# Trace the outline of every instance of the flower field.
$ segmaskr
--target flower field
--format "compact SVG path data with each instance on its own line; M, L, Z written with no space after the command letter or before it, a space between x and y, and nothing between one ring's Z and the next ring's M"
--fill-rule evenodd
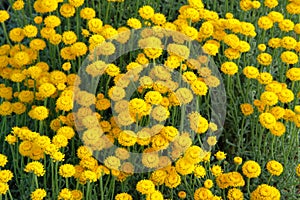
M165 200L190 199L201 200L300 200L300 100L300 0L217 0L46 0L2 0L0 7L0 116L0 199L40 200L45 199L78 200Z

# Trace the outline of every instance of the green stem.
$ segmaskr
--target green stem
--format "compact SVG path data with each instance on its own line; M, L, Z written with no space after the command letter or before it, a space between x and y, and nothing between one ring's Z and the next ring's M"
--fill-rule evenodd
M102 174L99 180L100 184L100 192L101 200L104 200L104 196L103 183L103 177Z
M247 191L250 198L250 178L248 178L247 181Z
M271 174L268 180L268 185L269 185L271 180L273 176L272 174Z
M108 23L108 18L110 7L110 2L108 2L105 16L105 20L104 20L107 25Z
M4 35L6 39L8 44L11 46L12 46L12 45L9 39L7 32L6 27L4 22L2 22L2 24Z
M36 186L36 188L39 188L38 179L36 175L34 175L35 182Z

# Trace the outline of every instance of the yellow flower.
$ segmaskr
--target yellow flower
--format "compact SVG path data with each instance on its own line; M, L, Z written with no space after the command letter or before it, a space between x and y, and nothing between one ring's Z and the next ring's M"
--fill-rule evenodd
M0 23L4 22L9 19L10 15L9 14L6 10L0 10Z
M41 24L43 22L43 18L41 16L38 16L34 17L34 22L37 24Z
M3 116L11 115L13 111L13 109L12 105L9 101L5 101L1 103L0 106L0 115Z
M151 18L151 20L154 24L158 25L162 25L166 22L166 18L163 14L159 13L155 13Z
M241 157L234 157L234 163L237 165L241 165L243 161Z
M79 7L84 4L84 0L69 0L69 3L73 6L77 8L78 7Z
M251 115L254 111L253 106L251 104L245 103L243 104L242 105L241 103L240 108L242 112L245 116Z
M270 113L263 113L259 115L259 120L262 126L268 129L272 129L276 124L276 118Z
M191 163L185 159L183 158L181 158L177 160L175 165L176 169L177 172L182 175L187 175L192 173L194 169L194 165L195 164Z
M147 194L146 199L147 200L164 200L163 194L159 191L157 190L156 189L153 193Z
M45 170L43 164L37 161L33 161L33 162L28 163L25 167L24 171L30 173L28 172L32 172L37 176L43 176L45 174Z
M251 10L252 6L252 1L250 0L243 0L241 1L240 2L240 6L243 11L247 11Z
M197 80L193 82L191 86L192 91L197 95L203 96L207 94L208 89L207 85L203 82L199 80Z
M239 45L240 40L239 39L237 35L233 34L229 34L225 36L224 39L224 43L233 48L233 49L237 49Z
M252 6L255 10L256 9L260 8L261 4L259 1L254 1L252 2Z
M207 142L210 146L214 146L217 142L217 140L216 136L211 136L207 138Z
M273 78L271 74L267 72L264 72L260 73L258 77L257 76L257 81L258 79L259 83L264 84L268 84L272 82L273 80Z
M227 173L228 182L229 186L236 187L241 187L245 185L245 182L242 175L238 172L229 172L231 173Z
M40 200L44 199L47 195L46 190L44 189L39 188L37 189L36 190L32 192L30 196L32 200Z
M212 165L214 166L210 169L213 175L217 177L223 173L223 171L221 167L222 166L216 165Z
M132 196L127 193L120 193L115 196L115 200L132 200L133 199Z
M68 141L66 137L63 135L56 135L52 138L52 142L57 148L66 147L68 145Z
M24 35L29 38L32 38L36 36L38 32L38 30L36 26L32 25L26 25L23 29L24 31Z
M60 11L59 9L61 15L66 18L70 18L70 17L74 16L75 12L75 7L70 4L66 3L64 4L60 7Z
M181 182L181 176L175 172L171 171L173 172L169 173L165 180L165 185L169 188L176 188Z
M195 191L194 196L194 200L205 200L213 198L213 194L212 193L209 189L202 187L200 188L199 188Z
M276 0L265 0L264 3L264 5L268 7L269 8L273 8L277 6L278 5L278 1Z
M292 81L299 81L300 79L300 68L290 68L286 73L286 77L290 79Z
M200 165L196 165L194 169L194 175L198 178L202 178L206 175L206 171L204 167Z
M294 28L294 22L292 22L292 21L288 19L286 19L282 20L279 24L279 27L282 31L287 32L292 31Z
M233 62L226 62L222 64L221 67L221 71L226 74L231 75L233 75L237 73L238 71L238 66Z
M84 19L89 20L95 17L96 15L96 13L94 9L86 7L86 8L81 9L80 13L80 17Z
M10 179L11 181L13 177L13 173L9 170L0 170L0 182L6 183L10 181Z
M144 5L146 6L141 7L138 11L139 14L142 18L147 20L153 17L154 13L154 9L150 6L148 5Z
M208 43L205 43L202 47L205 53L207 53L209 55L215 56L219 51L219 47L217 45Z
M46 44L44 40L40 39L33 39L32 41L31 39L29 46L30 44L30 48L32 48L34 50L42 50L46 48Z
M58 200L71 200L72 199L72 195L71 191L67 188L65 188L61 190L58 196Z
M224 160L225 159L227 154L221 151L218 151L215 155L215 156L217 159L217 160L221 161L219 160Z
M297 43L297 39L296 41L293 37L287 36L286 36L282 38L281 41L281 46L286 49L289 50L291 50L295 48Z
M280 193L275 187L264 184L260 185L251 193L250 198L251 199L265 199L280 200Z
M5 195L9 189L9 185L6 183L4 183L0 182L0 195Z
M257 162L250 160L251 161L247 161L243 164L242 169L244 175L249 178L254 178L258 177L261 173L261 168L259 164Z
M287 64L296 64L298 61L298 55L295 53L291 51L286 51L282 53L280 57L283 62Z
M153 110L152 108L151 115L155 120L162 122L160 121L164 121L169 117L170 113L168 109L163 106L156 106Z
M288 89L282 89L277 95L280 102L284 103L288 103L294 100L294 94L292 90Z
M185 199L187 195L185 191L179 191L178 193L178 197L181 199Z
M62 35L62 40L65 44L69 45L75 43L77 41L77 37L75 33L72 31L65 31Z
M271 11L268 15L269 18L274 22L281 22L284 18L283 14L279 12L273 11Z
M121 145L126 146L132 146L136 143L137 139L137 138L136 134L132 131L128 130L124 130L122 131L121 131L118 137L118 141Z
M61 23L61 22L60 18L54 15L51 15L47 16L44 20L45 26L48 28L53 28L58 27Z
M16 53L13 58L15 63L20 67L21 67L30 63L30 58L27 52L23 51L19 51L21 52Z
M73 199L76 200L81 200L83 197L83 195L81 191L79 190L73 190L71 191L72 197Z
M28 115L32 118L38 120L43 121L41 120L45 120L48 116L49 114L49 110L46 107L42 106L36 106L36 107L29 111Z
M85 181L83 182L87 181L92 182L96 182L97 180L97 174L93 171L89 170L85 170L81 175L81 178Z
M208 189L212 188L213 186L214 185L212 180L210 179L208 179L204 181L204 187Z
M229 200L243 200L244 198L243 192L239 189L235 188L232 188L228 190L228 192L227 196Z
M260 97L260 100L266 105L272 106L276 104L277 104L278 100L278 96L273 92L266 91L262 93Z
M266 66L270 65L272 62L272 56L270 54L266 53L261 53L257 56L257 60L259 64Z
M259 44L258 47L259 50L263 52L264 51L266 50L266 45L264 44Z
M140 21L138 19L134 18L129 18L127 21L127 25L132 28L134 29L138 29L142 27L142 25Z
M259 18L258 21L258 26L262 29L267 30L273 27L273 21L267 16L263 16Z
M272 160L268 162L266 166L266 167L270 174L277 176L281 176L279 175L283 172L283 168L282 164L274 160Z
M110 169L115 169L115 170L119 169L120 165L121 167L120 159L114 156L110 156L108 157L104 160L104 162L105 166L109 168Z
M254 79L258 77L259 75L259 71L256 67L252 66L247 66L243 69L243 73L247 78L252 79Z
M92 18L94 19L90 19L88 22L88 27L91 32L96 33L100 33L102 29L103 23L100 19L96 18Z
M136 188L136 190L141 193L144 194L150 194L154 192L155 191L155 187L154 183L150 180L141 180L137 183Z

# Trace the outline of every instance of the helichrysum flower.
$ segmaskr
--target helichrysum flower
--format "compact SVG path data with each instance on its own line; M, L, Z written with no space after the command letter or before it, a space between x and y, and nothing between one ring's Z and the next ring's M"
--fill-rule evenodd
M215 165L210 169L214 176L216 176L216 177L222 174L223 172L223 171L221 167L222 166L216 165Z
M237 73L238 71L238 66L233 62L226 62L222 64L221 67L221 71L226 74L231 75L233 75Z
M234 188L230 189L229 188L227 196L229 200L242 200L244 198L244 194L243 193L240 189Z
M251 193L250 198L253 199L265 199L280 200L280 195L281 197L279 190L272 186L266 185L267 184L263 184L261 185L260 185Z
M279 175L283 172L283 168L282 164L274 160L272 160L268 162L266 166L266 167L270 174L277 176L281 176Z
M32 192L30 196L32 200L41 200L45 198L47 194L45 189L41 189L40 188L36 189L36 190Z
M9 14L6 10L0 10L0 23L3 22L4 22L9 19L10 15Z
M241 165L243 161L241 157L234 157L234 163L237 165Z
M218 161L219 160L224 160L225 159L227 154L221 151L218 151L215 155Z
M247 161L243 164L242 169L244 175L249 178L254 178L258 177L261 173L261 168L259 164L257 162L250 160L251 161Z
M0 182L0 195L5 195L9 189L9 185L6 183Z
M115 200L132 200L133 199L132 196L127 193L120 193L115 196Z
M59 172L59 173L62 177L67 178L72 177L75 173L75 167L73 165L69 164L65 164L61 166L60 165Z
M35 161L28 163L25 167L24 171L27 172L32 172L37 176L43 176L45 174L45 170L43 164L39 162Z
M150 180L142 180L138 182L136 186L136 190L141 193L144 194L150 194L154 192L155 191L155 187L154 183Z
M211 199L213 196L212 192L208 189L204 187L200 187L202 188L199 188L195 191L194 196L194 200L198 200Z

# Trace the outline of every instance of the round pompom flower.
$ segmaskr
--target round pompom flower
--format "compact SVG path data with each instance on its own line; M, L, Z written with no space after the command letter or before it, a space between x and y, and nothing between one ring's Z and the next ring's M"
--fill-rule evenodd
M132 196L127 193L120 193L115 196L115 200L132 200L133 199Z
M144 194L150 194L154 192L155 191L155 187L154 183L150 180L142 180L138 182L136 186L136 190L141 193Z
M36 190L32 192L30 196L32 200L41 200L45 198L47 194L45 189L41 189L40 188L36 189Z
M262 126L268 129L272 129L275 126L276 122L276 118L270 113L262 113L261 115L260 113L259 120Z
M221 67L221 71L226 74L231 75L233 75L237 73L238 71L238 66L233 62L226 62L222 64Z
M0 10L0 23L4 22L9 19L10 15L9 14L6 10Z
M243 174L247 177L250 178L254 178L258 177L261 173L261 168L259 164L257 162L250 160L251 161L246 161L242 167Z
M59 175L63 176L61 177L67 178L72 177L75 173L75 167L73 165L69 164L65 164L61 166L60 165L59 171Z
M282 164L274 160L272 160L268 162L266 166L267 169L269 173L276 176L280 176L280 175L283 171L284 168L283 168Z
M280 194L279 190L272 186L267 185L265 184L261 184L263 185L259 185L252 193L251 192L250 199L265 200L269 199L276 200L280 200Z

